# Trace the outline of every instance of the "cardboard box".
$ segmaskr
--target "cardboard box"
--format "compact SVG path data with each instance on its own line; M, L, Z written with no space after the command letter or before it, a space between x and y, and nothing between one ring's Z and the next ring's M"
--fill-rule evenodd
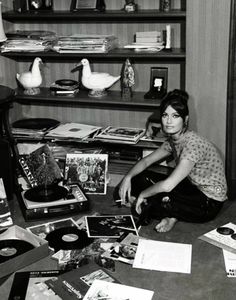
M10 259L0 264L0 278L1 278L22 268L28 265L49 255L49 250L47 241L20 227L16 225L14 225L0 235L0 241L2 240L17 239L25 241L31 243L35 248L17 256Z

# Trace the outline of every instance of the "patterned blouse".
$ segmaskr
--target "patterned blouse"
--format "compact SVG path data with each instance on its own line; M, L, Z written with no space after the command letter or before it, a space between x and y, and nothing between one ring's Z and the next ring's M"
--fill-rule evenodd
M225 176L224 165L219 153L215 146L210 142L206 139L200 136L196 133L192 131L186 131L180 141L174 142L173 140L167 139L160 147L173 154L176 164L182 159L186 159L194 162L194 166L189 175L188 176L189 180L201 190L207 197L220 201L225 201L227 198L227 185Z

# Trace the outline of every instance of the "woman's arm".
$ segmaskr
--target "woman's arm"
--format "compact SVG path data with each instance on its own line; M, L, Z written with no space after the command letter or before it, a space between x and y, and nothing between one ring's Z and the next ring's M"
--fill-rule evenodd
M140 215L141 211L141 204L146 201L146 198L150 197L156 194L164 192L169 192L179 184L184 178L188 176L192 169L195 163L191 161L186 159L182 159L178 164L171 174L164 180L160 181L141 192L137 200L136 206L136 210Z
M127 195L129 200L130 200L131 194L131 179L135 176L139 174L155 162L157 162L169 156L170 154L169 152L161 148L158 148L153 152L136 163L129 171L122 181L122 182L119 189L119 195L121 199L121 200L125 201Z

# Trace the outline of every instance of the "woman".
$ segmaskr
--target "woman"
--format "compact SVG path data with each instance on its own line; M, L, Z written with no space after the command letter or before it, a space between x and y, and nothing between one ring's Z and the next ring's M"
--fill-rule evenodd
M124 202L128 200L130 203L135 204L135 208L143 222L147 222L147 218L155 218L161 221L155 226L156 232L166 232L172 229L177 221L194 222L198 223L205 222L214 219L222 207L224 202L227 198L227 187L223 163L221 158L215 146L204 138L192 131L188 131L188 125L189 113L187 101L188 101L188 94L180 90L175 90L168 93L160 105L160 110L162 130L167 135L167 140L157 149L149 155L141 159L127 174L117 188L116 195ZM170 175L166 176L147 170L149 166L170 156L174 156L175 166Z

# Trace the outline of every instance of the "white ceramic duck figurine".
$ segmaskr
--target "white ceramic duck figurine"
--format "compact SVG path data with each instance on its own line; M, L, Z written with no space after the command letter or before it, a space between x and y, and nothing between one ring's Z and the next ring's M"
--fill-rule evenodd
M76 70L77 70L78 67L82 65L83 67L82 72L82 76L81 80L83 85L90 90L89 95L89 96L96 97L101 97L105 95L106 95L106 93L105 89L107 89L113 85L114 83L120 79L120 76L113 76L107 73L93 72L91 72L91 70L90 65L88 60L84 58L81 61L72 72Z
M40 64L42 64L42 62L41 58L37 57L36 57L33 62L31 70L26 72L20 73L22 74L17 73L16 76L16 77L18 81L23 87L25 89L25 93L28 94L37 94L39 91L38 87L40 86L42 82L42 78L40 68Z

